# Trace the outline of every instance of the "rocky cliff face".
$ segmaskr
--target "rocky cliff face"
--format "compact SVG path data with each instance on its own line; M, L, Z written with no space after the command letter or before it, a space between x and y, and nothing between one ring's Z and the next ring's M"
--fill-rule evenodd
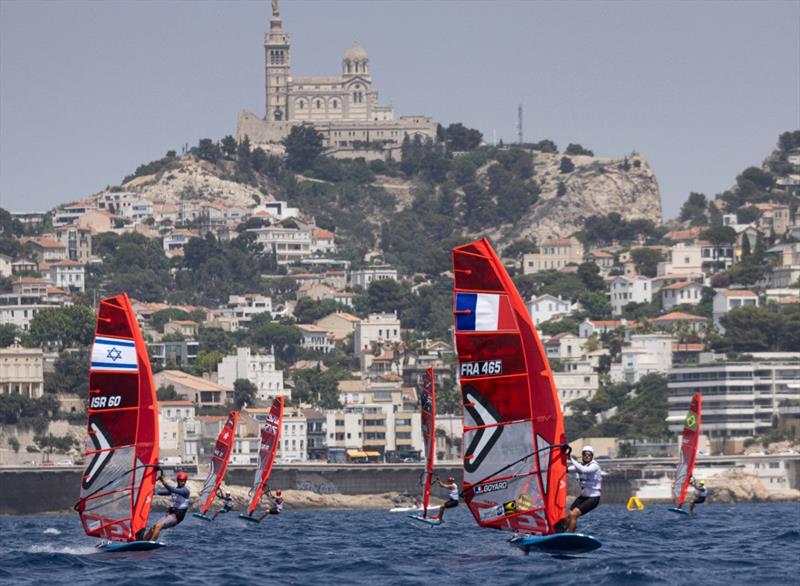
M604 215L614 212L619 213L625 220L648 219L657 224L661 223L661 199L655 175L642 155L636 154L623 158L598 158L587 156L569 156L575 169L567 173L560 172L561 154L535 153L534 158L534 177L541 189L540 200L525 213L512 225L503 225L489 235L503 245L520 238L531 237L539 242L546 238L565 237L581 229L586 218L595 215Z
M149 175L134 178L121 186L124 191L140 193L142 198L153 203L175 204L190 199L213 201L225 206L250 207L262 202L275 200L272 196L253 186L235 181L232 176L233 165L229 163L230 170L223 161L219 166L191 157L179 160L175 167Z

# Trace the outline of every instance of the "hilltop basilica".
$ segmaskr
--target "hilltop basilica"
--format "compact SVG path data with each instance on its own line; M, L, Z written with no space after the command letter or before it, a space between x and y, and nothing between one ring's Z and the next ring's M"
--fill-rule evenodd
M242 140L247 135L254 146L259 145L267 148L281 141L295 124L312 123L322 135L330 153L337 156L374 158L392 156L399 159L399 148L405 136L435 137L436 123L428 116L402 116L395 119L393 106L379 104L378 91L373 87L367 52L356 43L347 50L342 60L341 75L334 76L292 77L290 68L291 50L289 35L283 30L277 0L273 0L269 34L265 36L265 82L266 112L263 118L249 112L240 112L237 122L237 139Z

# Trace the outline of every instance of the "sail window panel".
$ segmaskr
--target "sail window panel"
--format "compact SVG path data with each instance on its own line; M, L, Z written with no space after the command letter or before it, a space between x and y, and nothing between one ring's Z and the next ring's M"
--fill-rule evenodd
M93 371L90 375L90 389L95 392L90 393L89 406L91 413L98 413L104 410L135 407L139 406L139 378L136 372L127 373L123 376L114 372L99 372Z
M100 304L97 327L96 331L98 335L107 335L126 338L134 338L124 309L113 301L105 301Z
M500 473L498 471L534 453L533 440L529 421L505 425L464 431L464 483L470 485L498 476L507 476L532 470L535 466L533 457L527 458Z
M502 334L493 333L481 334L459 335L457 344L460 364L459 374L462 379L485 376L490 373L500 375L524 374L526 371L524 354L520 337L517 332ZM500 360L499 364L484 364L488 361L496 361Z
M531 412L527 390L527 379L523 377L510 377L495 379L485 379L474 381L464 381L463 395L465 407L464 423L466 427L524 420L531 421ZM480 412L485 411L476 422L471 415L473 410L472 406ZM490 407L481 407L480 397L484 403ZM469 393L470 389L478 393L480 398L474 393Z

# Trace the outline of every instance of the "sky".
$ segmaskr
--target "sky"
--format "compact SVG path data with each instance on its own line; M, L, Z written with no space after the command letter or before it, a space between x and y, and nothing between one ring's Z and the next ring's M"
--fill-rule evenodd
M653 168L661 190L665 218L674 217L691 190L712 196L730 187L741 169L758 164L771 152L781 131L800 129L800 1L675 2L415 1L281 0L281 14L292 43L292 72L296 75L338 75L345 50L356 40L368 51L373 81L383 102L394 103L396 114L427 114L445 125L456 121L481 130L487 140L515 141L518 103L524 106L524 140L553 139L562 149L573 141L593 150L597 156L624 156L634 151L643 153ZM0 207L16 211L43 211L114 185L141 164L203 137L218 138L235 133L236 115L241 109L264 115L263 40L271 13L268 1L44 1L0 0Z

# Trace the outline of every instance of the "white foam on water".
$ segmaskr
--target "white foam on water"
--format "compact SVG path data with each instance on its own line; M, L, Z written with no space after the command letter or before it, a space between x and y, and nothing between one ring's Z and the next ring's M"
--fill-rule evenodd
M46 528L43 533L49 535L59 535L63 532L55 528Z
M32 545L29 551L35 554L58 554L85 555L95 554L99 551L96 547L90 546L56 546L52 544L39 544L35 545Z

